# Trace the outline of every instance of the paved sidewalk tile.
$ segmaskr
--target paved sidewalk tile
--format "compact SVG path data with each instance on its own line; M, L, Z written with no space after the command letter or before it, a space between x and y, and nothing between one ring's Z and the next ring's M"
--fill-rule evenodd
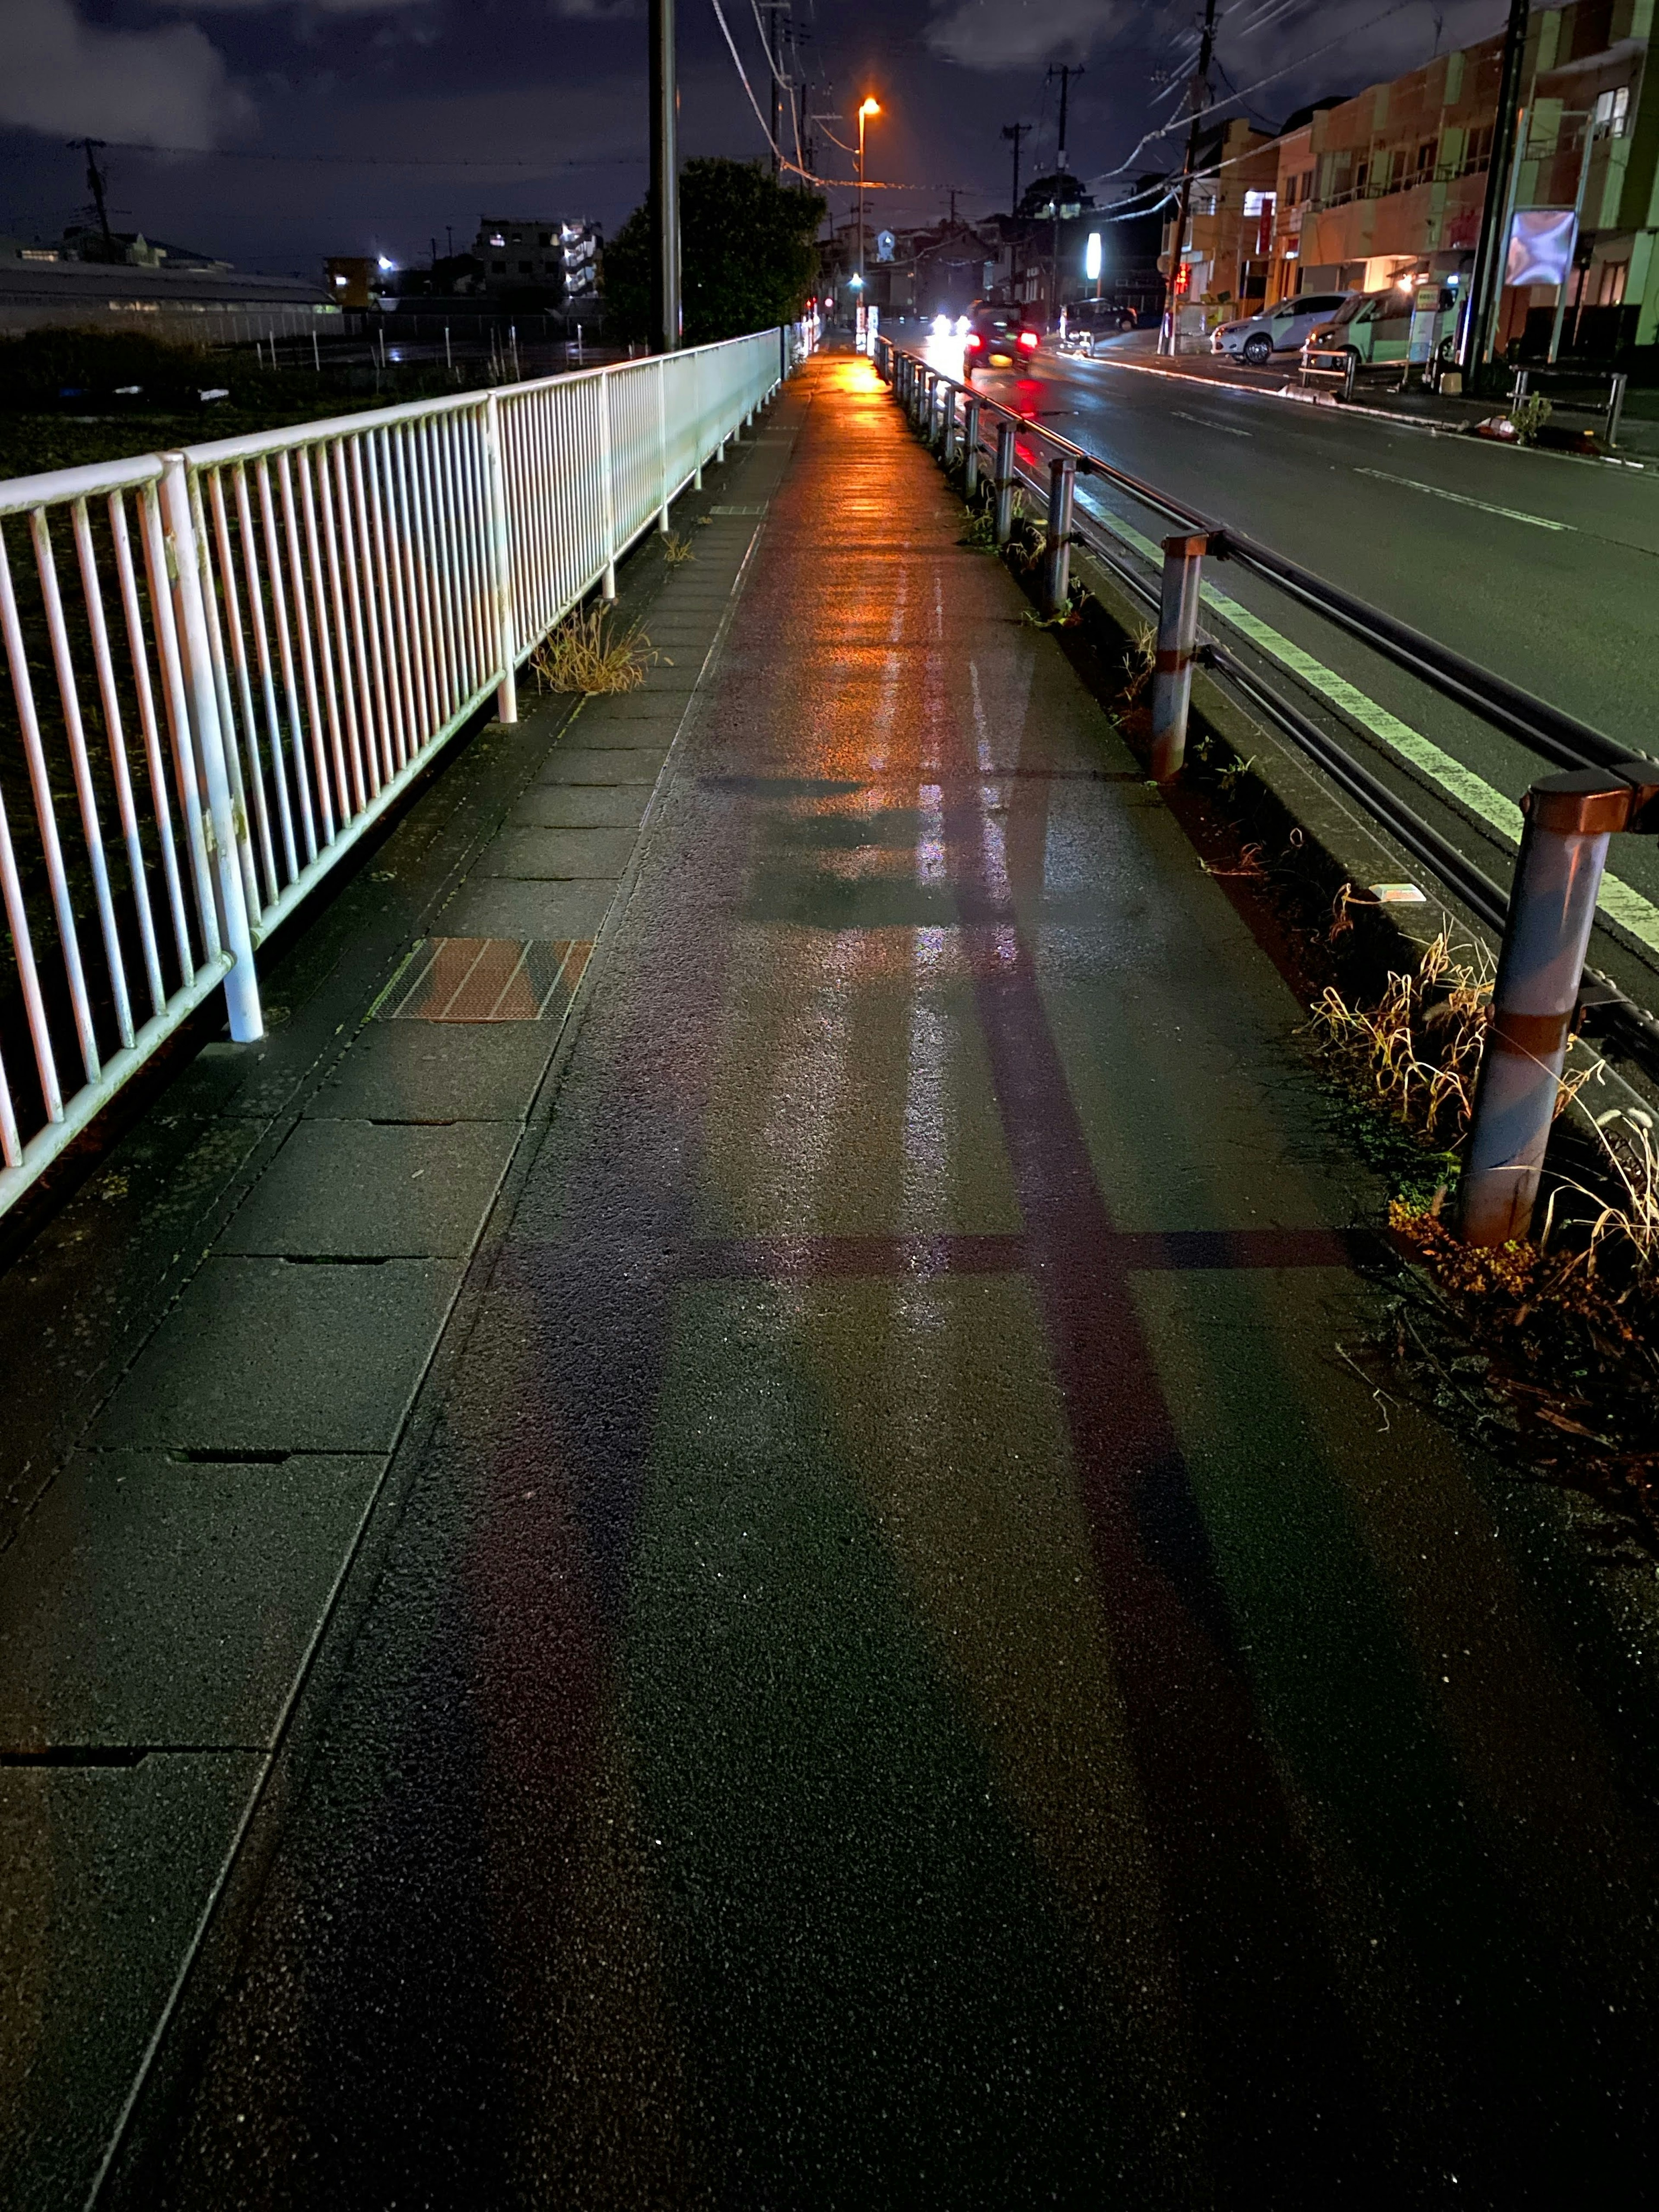
M649 800L641 787L544 784L532 787L516 802L507 820L514 826L577 829L619 827L636 831Z
M490 1122L518 1119L526 1112L552 1055L557 1029L540 1023L435 1024L375 1020L362 1027L332 1073L305 1109L308 1118L443 1122L476 1121Z
M617 880L625 869L636 840L637 824L623 829L514 828L501 831L479 858L476 875L525 880Z
M228 1254L344 1258L464 1255L471 1249L519 1134L518 1121L471 1121L444 1127L314 1118L301 1121L222 1236L217 1249Z
M484 936L544 940L592 939L598 935L616 891L615 882L605 880L538 882L479 875L465 884L439 917L444 933L453 937Z
M667 753L667 738L662 744L630 748L599 749L556 748L536 781L538 784L632 785L654 786Z
M386 1463L382 1455L295 1455L268 1462L204 1462L151 1450L77 1453L0 1563L0 1749L65 1746L268 1747Z
M97 1446L157 1446L213 1453L274 1451L374 1452L390 1450L459 1284L461 1264L456 1260L403 1259L364 1264L303 1264L282 1258L213 1257L204 1264L118 1389L94 1432Z

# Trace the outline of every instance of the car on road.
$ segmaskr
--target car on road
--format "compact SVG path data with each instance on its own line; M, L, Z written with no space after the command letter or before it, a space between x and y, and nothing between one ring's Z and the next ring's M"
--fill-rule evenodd
M1403 362L1407 358L1413 317L1421 303L1425 313L1432 295L1433 326L1428 340L1431 356L1436 356L1455 332L1460 294L1456 286L1437 284L1431 279L1424 284L1395 285L1376 294L1350 295L1339 309L1310 329L1304 342L1304 366L1316 352L1329 365L1351 354L1357 364Z
M963 343L964 376L970 381L976 368L1018 368L1032 358L1041 341L1041 333L1035 325L1026 321L1018 309L981 308L975 313Z
M1212 336L1212 350L1217 354L1242 358L1251 366L1266 366L1275 353L1298 353L1315 325L1332 319L1350 298L1357 300L1362 295L1342 293L1321 293L1285 300L1268 311L1222 324Z

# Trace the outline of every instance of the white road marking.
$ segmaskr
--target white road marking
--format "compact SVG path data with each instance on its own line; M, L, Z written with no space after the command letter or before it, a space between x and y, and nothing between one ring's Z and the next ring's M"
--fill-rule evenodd
M1455 503L1553 532L1573 532L1576 526L1517 510L1371 467L1357 465L1354 472L1414 489Z
M1510 843L1518 847L1523 819L1518 805L1485 780L1224 592L1206 582L1200 592L1203 601L1270 657L1293 672L1430 780L1442 786ZM1604 873L1599 902L1601 909L1650 951L1659 951L1659 907L1614 874ZM1161 568L1162 547L1109 510L1090 503L1089 511L1121 540Z
M1189 414L1182 410L1170 410L1172 415L1182 419L1232 435L1247 438L1252 437L1254 434L1234 427L1222 424L1212 418Z

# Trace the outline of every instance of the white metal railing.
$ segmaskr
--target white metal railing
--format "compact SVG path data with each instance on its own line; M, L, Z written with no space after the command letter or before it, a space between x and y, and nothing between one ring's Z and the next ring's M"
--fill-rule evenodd
M0 977L0 1212L9 1206L165 1038L222 981L234 1038L263 1034L254 951L494 691L501 719L516 719L515 670L538 641L592 589L614 597L616 561L766 399L816 334L800 325L672 355L0 484L0 626L10 686L0 694L0 886L17 983Z

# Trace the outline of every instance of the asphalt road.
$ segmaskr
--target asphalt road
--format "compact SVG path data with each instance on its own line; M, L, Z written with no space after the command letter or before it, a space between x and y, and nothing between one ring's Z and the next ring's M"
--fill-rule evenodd
M1237 527L1635 748L1659 753L1659 466L1640 471L1499 448L1464 435L1436 434L1363 416L1288 403L1270 394L1280 376L1229 384L1045 352L1031 376L981 375L980 390L1210 516ZM1214 583L1513 800L1548 767L1266 585L1215 563ZM1502 881L1512 847L1454 802L1433 817ZM1612 864L1625 879L1659 904L1659 856L1650 845L1626 840ZM1081 504L1112 509L1152 538L1168 528L1133 502L1091 484L1079 488ZM1444 797L1436 782L1363 740L1367 759L1401 787ZM932 341L939 365L950 373L958 348ZM1659 986L1659 915L1648 958Z
M1649 1712L1551 1538L1548 1496L1502 1478L1418 1406L1382 1403L1348 1353L1378 1316L1342 1233L1370 1191L1291 1041L1298 1005L1006 573L962 545L960 510L863 362L820 361L767 419L755 460L776 463L757 552L704 678L659 662L642 699L594 701L547 767L595 789L672 691L688 701L634 883L543 1129L471 1272L477 1294L399 1470L405 1503L225 1997L142 2202L185 2212L258 2205L783 2208L1510 2206L1651 2201L1656 1931ZM677 659L726 591L694 568L652 628Z

